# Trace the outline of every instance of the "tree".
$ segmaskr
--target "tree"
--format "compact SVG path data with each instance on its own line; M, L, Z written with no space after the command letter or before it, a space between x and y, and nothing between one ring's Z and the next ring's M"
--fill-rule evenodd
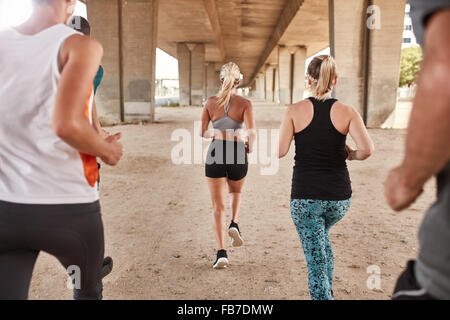
M404 48L402 51L401 59L400 74L399 87L408 86L408 87L415 83L416 78L420 70L420 66L422 61L422 52L421 48L417 46L418 47L414 47Z

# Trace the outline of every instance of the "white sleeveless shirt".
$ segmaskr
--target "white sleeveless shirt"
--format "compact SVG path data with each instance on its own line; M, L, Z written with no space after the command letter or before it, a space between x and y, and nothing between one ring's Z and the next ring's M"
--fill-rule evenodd
M60 74L58 65L60 49L66 38L78 33L65 25L59 24L51 27L35 35L25 35L12 28L0 32L0 200L10 202L26 204L65 204L88 203L98 200L97 182L98 174L96 158L79 152L60 139L51 128L51 121ZM92 87L85 105L85 115L92 121L91 116L93 93Z

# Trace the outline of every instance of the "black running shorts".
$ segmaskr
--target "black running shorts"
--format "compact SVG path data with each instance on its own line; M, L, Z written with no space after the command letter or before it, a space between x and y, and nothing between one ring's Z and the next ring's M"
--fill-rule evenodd
M213 140L209 148L206 160L205 171L206 177L213 178L227 178L230 180L237 181L246 177L248 170L248 160L244 142L237 141Z

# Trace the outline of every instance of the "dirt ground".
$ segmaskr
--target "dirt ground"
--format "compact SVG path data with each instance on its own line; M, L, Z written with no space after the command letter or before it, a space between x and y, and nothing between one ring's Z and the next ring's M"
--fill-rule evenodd
M229 248L230 267L225 270L212 270L216 247L212 228L211 205L202 165L174 165L171 160L171 150L179 142L171 141L172 132L183 127L193 133L194 121L200 118L201 108L158 108L155 124L119 126L108 128L111 133L122 131L125 155L119 167L102 167L101 199L106 241L106 254L112 256L115 264L113 272L104 280L104 299L309 299L306 264L299 240L290 216L289 207L290 186L293 162L293 146L288 156L280 161L278 173L274 175L260 175L261 164L251 165L243 193L242 213L240 223L246 246L239 248ZM350 162L349 166L354 190L352 206L346 217L330 231L335 255L335 273L334 290L336 299L389 299L396 280L409 259L417 255L417 230L425 210L435 197L434 181L430 181L420 199L409 209L397 214L387 207L383 194L383 182L389 169L401 161L405 135L404 130L369 130L376 144L376 153L366 162ZM71 291L66 288L66 274L55 258L42 252L36 266L30 291L30 299L71 299ZM278 128L285 108L255 101L255 110L258 128ZM381 290L370 290L366 285L368 277L367 266L376 265L381 269Z

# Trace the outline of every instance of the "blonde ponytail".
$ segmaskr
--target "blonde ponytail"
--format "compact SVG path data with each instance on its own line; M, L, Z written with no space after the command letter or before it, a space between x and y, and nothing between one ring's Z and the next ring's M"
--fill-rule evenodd
M311 62L308 67L308 77L311 82L311 88L313 92L313 95L316 99L321 100L325 99L332 90L333 89L334 81L337 75L335 63L333 57L326 55L322 55L314 58Z
M236 88L239 83L240 79L240 70L238 66L233 62L229 62L223 66L220 73L220 77L222 84L220 91L217 95L218 101L219 106L222 107L227 106L229 103L233 94L236 94Z

